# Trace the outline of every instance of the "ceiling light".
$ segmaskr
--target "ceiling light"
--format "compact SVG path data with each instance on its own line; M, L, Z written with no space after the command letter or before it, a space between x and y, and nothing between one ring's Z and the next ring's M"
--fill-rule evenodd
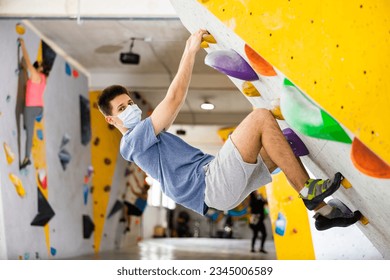
M213 110L215 108L214 104L211 103L207 101L205 101L205 102L201 104L201 109L206 110Z

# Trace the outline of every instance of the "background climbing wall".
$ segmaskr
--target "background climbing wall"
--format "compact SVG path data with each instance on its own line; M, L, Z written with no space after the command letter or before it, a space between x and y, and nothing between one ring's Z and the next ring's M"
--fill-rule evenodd
M210 53L220 50L229 50L241 57L256 71L249 84L248 79L230 78L254 106L272 109L276 118L280 116L280 99L286 91L283 81L287 77L304 92L304 100L325 111L340 124L339 131L345 129L348 138L358 137L384 160L388 159L388 115L385 111L389 104L387 93L389 86L384 77L388 64L381 57L387 57L389 40L382 40L389 36L384 22L388 16L389 7L387 1L354 4L350 1L336 7L316 1L308 5L302 1L223 1L216 0L186 1L171 0L183 23L191 33L200 28L206 29L216 38L217 44L210 43L206 51ZM328 177L340 170L351 182L354 188L346 190L342 189L333 196L341 199L353 210L359 210L371 221L367 226L357 225L385 258L390 258L390 231L387 226L390 222L388 214L390 194L390 180L368 177L355 168L350 157L352 144L317 139L298 134L309 148L310 155L302 159L316 177ZM210 56L205 62L209 65L215 67L216 57ZM288 127L287 121L279 120L281 128ZM295 112L305 111L306 107L302 107ZM342 13L348 16L334 16ZM336 40L340 38L343 46ZM360 28L364 29L361 37ZM374 10L378 12L378 18ZM344 19L348 20L346 25Z
M88 78L58 55L48 78L44 98L44 131L38 134L35 130L36 138L44 139L47 168L47 187L45 188L48 202L55 214L49 221L46 234L43 227L29 225L38 214L37 183L34 162L23 171L19 171L15 110L18 84L18 76L15 70L17 66L17 34L15 30L16 21L0 21L0 32L2 39L0 43L0 59L4 62L0 68L0 141L1 145L0 160L0 209L0 258L16 259L61 258L72 257L93 252L94 240L92 236L84 237L83 216L89 216L93 220L92 180L95 175L92 164L92 138L89 130L90 123ZM118 219L113 219L106 230L99 233L104 238L102 247L106 249L114 249ZM23 36L32 61L37 57L40 39L28 28ZM124 161L119 161L117 174L112 185L118 188L126 186L121 183L125 167ZM9 178L10 172L19 178L24 190L24 195L18 195L17 190ZM3 145L5 142L14 156L13 162L8 163ZM21 129L22 150L24 154L25 131ZM33 160L35 160L34 151L37 147L37 141L33 148ZM113 159L111 165L115 167L117 162Z
M91 116L92 124L92 137L93 141L92 152L92 164L94 167L94 173L92 194L93 202L93 221L95 225L94 244L95 252L98 252L100 248L101 239L103 235L104 224L106 219L108 201L109 201L112 185L113 184L112 180L115 172L115 168L118 156L118 148L121 136L120 132L113 127L106 123L97 106L97 99L100 92L93 91L95 92L90 92Z

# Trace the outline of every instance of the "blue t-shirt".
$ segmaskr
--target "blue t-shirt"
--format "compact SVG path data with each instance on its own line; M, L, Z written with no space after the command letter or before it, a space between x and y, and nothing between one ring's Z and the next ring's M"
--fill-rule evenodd
M160 132L156 137L150 117L137 124L133 129L126 132L121 139L120 150L122 157L129 161L134 162L145 172L155 179L160 182L162 190L165 194L176 202L202 215L207 211L207 207L204 202L205 190L205 173L203 167L211 161L214 157L199 150L189 145L180 138L168 132Z

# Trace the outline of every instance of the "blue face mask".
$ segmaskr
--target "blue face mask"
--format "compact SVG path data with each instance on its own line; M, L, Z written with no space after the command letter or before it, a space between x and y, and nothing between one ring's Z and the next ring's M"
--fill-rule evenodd
M128 105L124 111L117 115L117 116L123 123L123 127L127 128L132 129L141 121L141 118L142 112L136 104L132 104L134 105Z

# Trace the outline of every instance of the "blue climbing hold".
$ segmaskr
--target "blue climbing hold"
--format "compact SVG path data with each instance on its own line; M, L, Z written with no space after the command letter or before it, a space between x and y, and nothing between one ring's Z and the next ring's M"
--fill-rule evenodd
M284 236L285 231L286 227L286 219L283 214L279 212L277 220L275 222L275 233L281 236Z
M57 250L55 248L51 247L50 247L50 251L52 256L55 256L57 252Z
M88 185L84 184L83 187L84 201L84 205L87 205L88 200L88 196L89 190Z
M37 136L39 140L43 140L43 131L40 129L38 129L37 132Z
M65 63L65 71L68 76L71 76L71 72L72 73L70 65L67 63Z

